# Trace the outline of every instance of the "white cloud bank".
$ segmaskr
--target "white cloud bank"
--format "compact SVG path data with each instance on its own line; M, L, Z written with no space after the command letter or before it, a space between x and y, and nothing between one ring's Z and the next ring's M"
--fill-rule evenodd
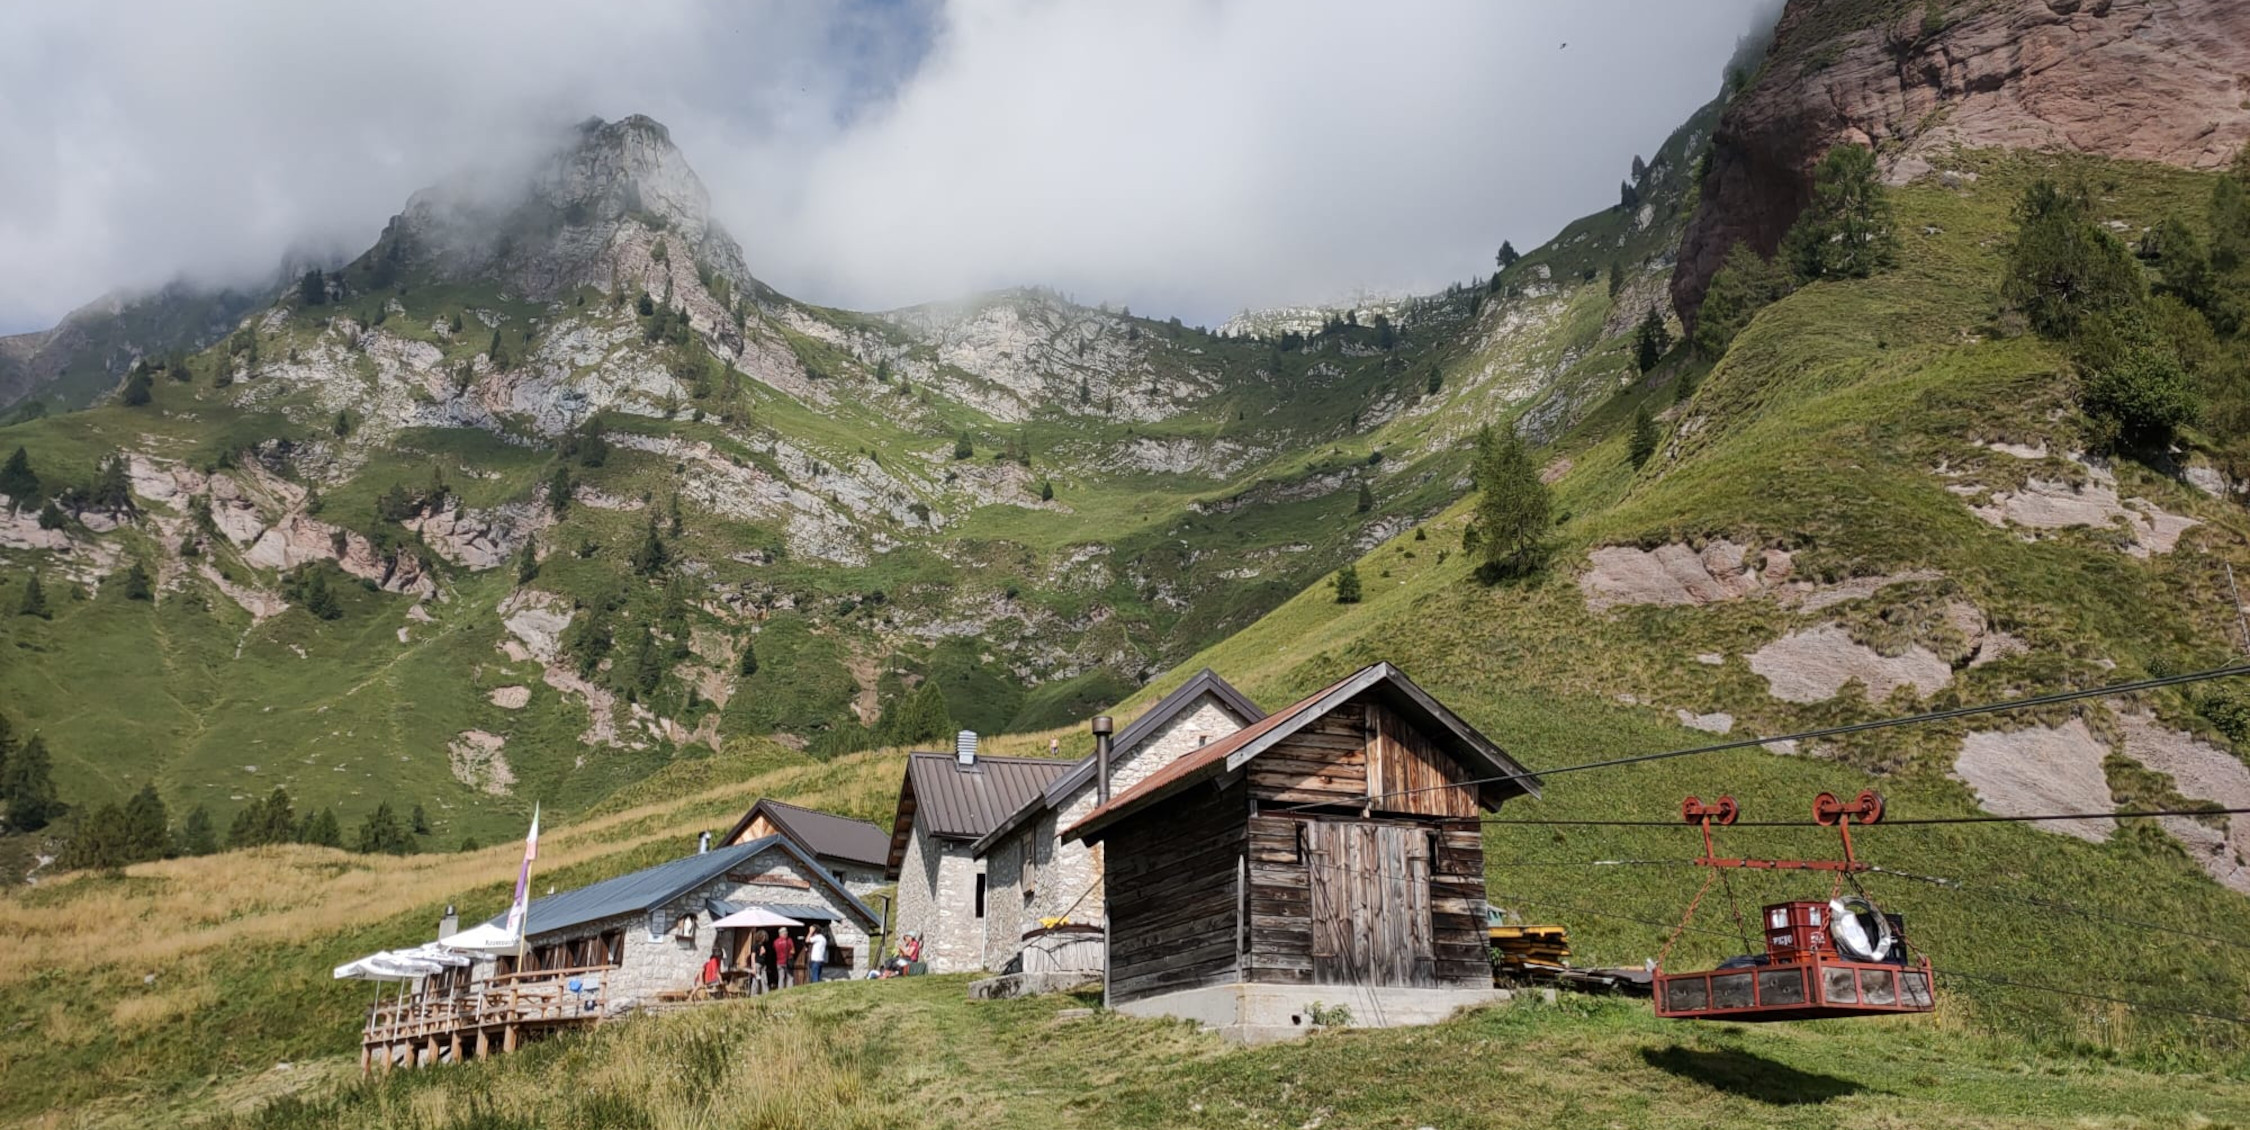
M1718 86L1720 68L1759 0L1417 0L1377 5L1324 0L855 0L644 0L631 6L588 0L402 0L366 6L230 0L178 5L82 0L69 5L0 4L0 329L30 329L114 286L151 286L176 275L237 280L269 271L291 247L362 248L413 189L570 119L644 112L668 123L761 277L798 296L862 309L912 303L994 286L1039 283L1149 311L1212 321L1239 307L1438 285L1486 270L1501 237L1526 247L1610 199L1634 152L1646 153Z

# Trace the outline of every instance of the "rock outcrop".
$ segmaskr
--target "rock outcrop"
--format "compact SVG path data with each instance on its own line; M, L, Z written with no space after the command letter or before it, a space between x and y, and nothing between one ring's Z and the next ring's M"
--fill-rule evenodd
M2250 139L2250 6L2235 0L2001 0L1985 5L1909 5L1880 22L1854 17L1858 0L1789 0L1760 79L1729 106L1715 137L1699 209L1686 231L1672 285L1674 305L1691 323L1712 275L1735 242L1770 255L1810 197L1812 167L1831 145L1845 141L1878 146L1891 178L1900 182L1930 170L1934 157L1953 144L2076 152L2204 169L2224 166Z

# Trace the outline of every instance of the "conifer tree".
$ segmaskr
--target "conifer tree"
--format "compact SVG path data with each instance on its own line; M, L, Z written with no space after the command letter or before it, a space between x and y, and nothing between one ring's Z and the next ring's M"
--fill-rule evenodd
M131 850L126 839L126 817L116 802L106 802L94 810L77 812L70 821L58 862L61 867L76 870L120 868L131 861Z
M1443 382L1443 375L1439 367L1432 365L1428 372L1425 384L1426 395L1435 395L1441 390Z
M179 837L179 847L182 854L190 856L200 856L212 854L219 849L215 828L208 810L205 806L199 805L189 813L182 825Z
M33 469L26 449L19 445L0 468L0 494L8 497L12 513L34 506L40 493L40 479Z
M1375 506L1375 498L1370 486L1366 481L1362 480L1359 484L1356 506L1356 513L1367 513Z
M61 530L68 522L67 516L53 499L45 501L39 512L38 525L43 530Z
M1042 480L1040 491L1040 497L1042 502L1052 501L1054 498L1054 490L1052 486L1051 480Z
M738 675L744 678L752 677L760 670L754 640L745 642L738 663Z
M1873 150L1853 143L1833 147L1815 167L1813 199L1784 238L1781 257L1801 281L1825 278L1866 278L1895 264L1899 245L1892 208L1879 177Z
M432 835L432 828L424 807L419 802L411 808L410 824L412 832L417 835Z
M285 788L277 785L256 813L254 829L255 841L259 845L284 844L296 841L299 828L292 801Z
M655 516L651 513L646 528L644 538L632 555L631 564L636 574L643 577L653 577L663 572L670 560L669 552L659 533Z
M1629 460L1636 470L1642 467L1655 452L1659 437L1654 420L1644 403L1636 409L1629 445Z
M304 589L304 603L307 611L322 620L335 620L341 618L343 610L340 602L328 585L324 571L315 566L310 571Z
M8 825L20 831L33 831L44 827L62 811L52 778L51 758L42 736L35 734L11 752L0 772L0 802L6 802Z
M1722 357L1735 336L1747 325L1758 311L1789 293L1788 273L1739 242L1728 253L1719 271L1713 276L1696 319L1692 337L1697 353L1709 361Z
M635 648L632 664L632 681L629 689L637 699L644 698L660 684L663 674L662 655L652 631L644 624L641 629Z
M340 824L332 807L324 807L317 812L308 814L296 837L299 843L341 849L343 845Z
M18 611L19 615L33 616L45 619L52 618L37 572L32 572L27 577L25 588L20 599Z
M136 559L130 565L123 579L122 586L123 593L128 600L150 601L153 597L151 580L144 566Z
M137 407L147 405L153 399L153 377L145 367L136 369L128 378L123 388L120 401L125 407Z
M965 460L970 458L975 454L971 435L965 431L958 437L953 450L953 458L957 460Z
M1653 369L1670 349L1673 343L1662 313L1653 305L1644 317L1636 332L1635 347L1637 368L1644 374Z
M2121 311L2140 302L2146 286L2142 270L2122 241L2093 222L2090 191L2082 184L2062 185L2039 179L2026 190L2016 209L2017 234L2010 246L2000 293L2010 306L2022 312L2033 330L2048 337L2069 337L2094 316Z
M126 862L138 862L165 858L173 854L174 848L170 833L168 808L152 784L145 784L128 802L122 813L122 845Z
M1511 242L1504 240L1496 256L1496 264L1500 270L1504 271L1521 259L1521 255L1513 247Z
M1488 424L1477 436L1476 483L1480 493L1474 512L1488 575L1498 577L1521 575L1536 567L1552 518L1549 488L1541 482L1526 446L1512 428L1498 436Z
M230 850L258 846L258 816L261 806L254 802L237 812L230 824L226 842Z
M546 491L546 500L550 508L558 519L566 513L572 501L574 488L568 466L559 465L549 480Z
M1335 602L1340 605L1361 603L1362 597L1361 582L1354 563L1346 563L1336 574L1333 581Z
M527 585L538 576L539 568L535 539L528 538L517 556L517 586Z
M384 800L363 820L356 837L357 850L363 853L407 854L413 847L410 837L399 821L390 803Z

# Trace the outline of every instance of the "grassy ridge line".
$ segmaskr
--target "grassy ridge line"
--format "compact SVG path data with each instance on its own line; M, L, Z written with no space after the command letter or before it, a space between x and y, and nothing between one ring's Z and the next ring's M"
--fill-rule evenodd
M401 1073L386 1081L303 1094L215 1123L231 1130L294 1130L299 1127L614 1126L959 1127L1041 1130L1057 1127L1668 1126L1692 1125L2033 1127L2091 1120L2141 1126L2198 1126L2250 1118L2250 1087L2235 1079L2157 1074L2092 1061L2047 1059L2017 1041L1980 1037L1932 1023L1851 1022L1756 1028L1659 1022L1638 1002L1523 1002L1473 1011L1434 1028L1328 1032L1299 1043L1238 1052L1184 1024L1103 1013L1066 1019L1072 998L968 1002L961 977L890 982L840 984L621 1025L467 1068Z

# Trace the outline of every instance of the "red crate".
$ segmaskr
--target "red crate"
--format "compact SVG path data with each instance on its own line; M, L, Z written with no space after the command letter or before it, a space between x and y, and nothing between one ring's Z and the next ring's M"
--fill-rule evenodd
M1828 903L1821 901L1793 901L1767 905L1763 910L1767 951L1770 959L1776 961L1793 961L1803 956L1836 953L1828 932Z

